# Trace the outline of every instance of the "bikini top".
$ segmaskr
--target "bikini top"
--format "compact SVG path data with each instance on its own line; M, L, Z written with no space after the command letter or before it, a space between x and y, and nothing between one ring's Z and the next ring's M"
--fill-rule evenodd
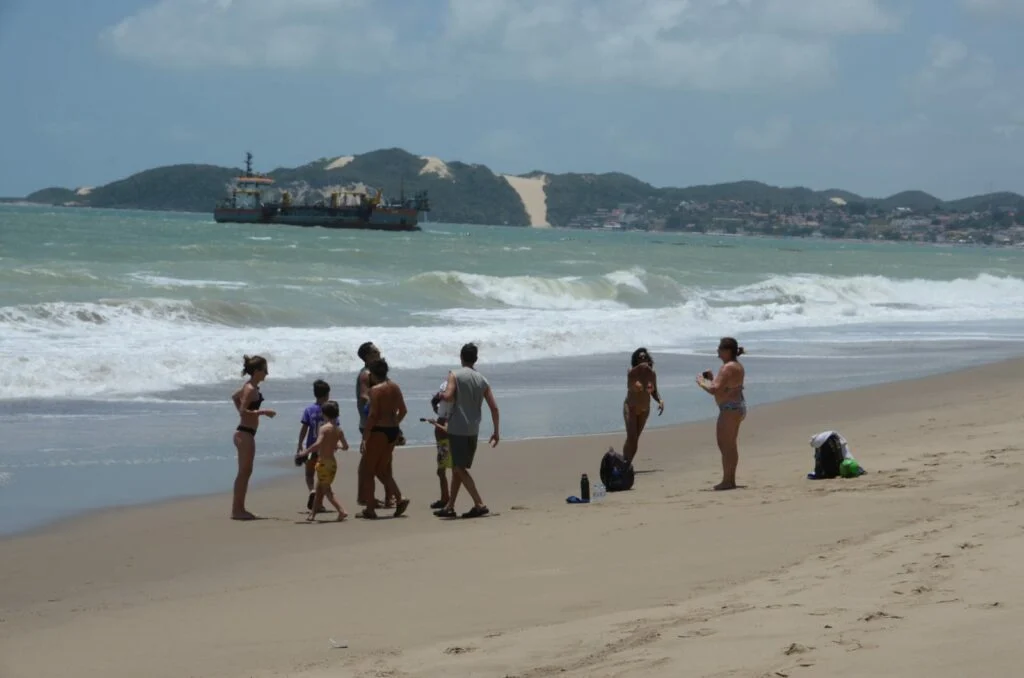
M264 398L261 392L257 388L256 392L258 396L248 404L247 409L250 411L255 411L259 409L263 402Z

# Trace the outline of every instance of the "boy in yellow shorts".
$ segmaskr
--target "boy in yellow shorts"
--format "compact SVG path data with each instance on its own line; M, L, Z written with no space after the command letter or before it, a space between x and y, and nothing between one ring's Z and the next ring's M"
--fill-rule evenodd
M337 521L342 521L348 515L334 496L332 485L337 473L337 460L335 455L336 449L348 450L349 446L343 431L338 424L339 408L337 402L330 400L321 405L325 423L320 425L315 442L300 453L302 455L309 455L316 450L319 454L315 467L315 472L317 480L314 500L307 521L314 521L318 508L322 506L325 497L337 511Z

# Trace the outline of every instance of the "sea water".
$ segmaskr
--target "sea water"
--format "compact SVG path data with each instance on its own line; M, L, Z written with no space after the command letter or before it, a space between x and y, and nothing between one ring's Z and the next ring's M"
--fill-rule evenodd
M629 352L642 345L652 352L668 408L648 426L667 425L714 415L709 398L692 385L695 373L714 367L718 337L735 335L747 350L749 404L945 371L1024 353L1024 252L1006 249L657 233L590 231L428 224L419 233L386 233L261 225L215 224L209 215L63 208L2 206L0 218L0 532L94 508L226 489L231 484L235 418L228 396L239 383L243 353L267 356L271 375L262 390L280 417L260 424L258 479L290 471L281 461L294 450L302 407L312 401L311 382L325 377L342 407L342 424L353 428L357 345L372 340L381 347L410 405L410 421L429 414L429 399L468 340L480 345L480 368L490 379L502 408L503 439L618 431ZM430 444L431 429L405 425L410 444Z

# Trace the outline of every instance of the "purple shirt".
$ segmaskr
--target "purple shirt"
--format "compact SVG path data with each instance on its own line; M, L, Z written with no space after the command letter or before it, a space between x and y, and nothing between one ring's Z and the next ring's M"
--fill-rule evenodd
M305 446L307 448L315 442L318 436L319 427L325 422L320 404L315 403L306 407L302 415L301 422L309 427L307 434ZM339 422L336 418L332 423L336 425L340 426Z

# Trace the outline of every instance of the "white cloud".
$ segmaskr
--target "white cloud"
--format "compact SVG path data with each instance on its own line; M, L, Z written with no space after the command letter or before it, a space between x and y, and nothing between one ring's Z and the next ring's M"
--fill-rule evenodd
M307 66L326 57L342 63L361 63L361 49L368 44L376 44L380 54L387 54L396 40L393 31L373 18L371 0L160 0L104 31L100 38L120 55L161 66L186 68L213 67L290 68Z
M927 52L927 62L919 77L919 82L927 92L955 95L965 90L983 90L991 88L995 83L995 69L992 60L985 55L972 52L962 41L944 36L934 36L930 42Z
M962 5L968 10L980 14L994 16L1007 16L1024 18L1024 0L960 0Z
M739 147L746 150L767 151L780 149L789 142L792 131L791 121L786 117L774 117L757 126L744 126L736 130L733 137L734 143Z
M657 87L726 90L785 85L817 85L830 79L834 66L832 42L846 35L893 30L899 22L878 0L468 0L436 0L441 29L430 34L417 14L425 6L384 0L160 0L105 31L103 38L121 56L173 67L259 67L296 68L320 65L349 71L385 70L566 83L639 83Z

